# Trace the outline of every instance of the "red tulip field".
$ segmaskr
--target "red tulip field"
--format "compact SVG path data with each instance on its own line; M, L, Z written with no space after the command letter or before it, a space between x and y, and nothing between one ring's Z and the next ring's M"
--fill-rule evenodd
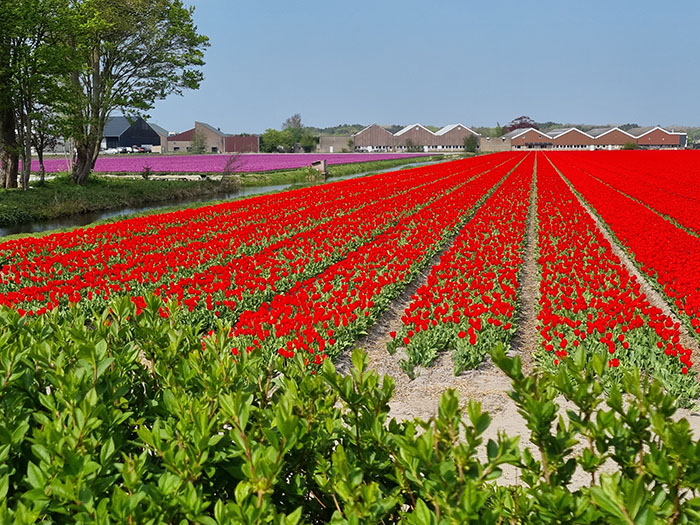
M405 347L404 369L411 374L416 365L429 366L440 352L451 351L456 372L479 366L489 348L501 342L508 347L519 325L519 278L526 240L526 224L533 191L537 193L537 261L540 275L538 326L540 345L531 349L541 367L555 368L578 346L591 354L606 353L611 377L632 364L645 370L680 397L695 397L697 390L691 350L678 341L681 323L700 338L700 189L692 184L694 152L664 152L526 153L512 152L380 175L179 212L148 216L41 237L13 240L1 244L0 302L31 318L55 310L66 318L105 307L112 297L127 296L139 311L158 297L160 316L168 318L168 301L175 300L185 309L184 317L207 332L222 322L229 325L230 351L260 352L292 357L299 352L316 365L351 348L436 253L447 248L402 315L403 329L387 334L389 351ZM590 206L653 285L660 290L674 311L674 319L651 304L573 192Z
M697 523L700 518L700 448L697 418L679 419L698 399L697 353L700 340L700 198L696 151L511 151L469 158L167 213L153 214L64 232L10 239L0 243L0 523Z

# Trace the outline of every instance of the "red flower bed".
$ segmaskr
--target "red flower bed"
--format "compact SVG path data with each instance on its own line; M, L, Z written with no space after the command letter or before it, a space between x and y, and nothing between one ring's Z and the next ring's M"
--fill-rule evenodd
M429 365L441 350L451 349L456 372L479 365L488 350L498 343L508 345L515 330L515 315L518 298L518 272L522 265L526 225L535 156L531 153L515 170L479 210L474 217L462 230L449 250L442 255L440 263L433 268L425 285L418 289L411 304L407 307L402 318L405 327L397 333L392 333L393 341L388 344L390 351L401 345L406 347L408 359L403 365L410 372L415 365Z
M582 346L588 354L601 353L608 356L608 365L614 378L618 368L634 365L658 378L670 392L693 396L697 394L697 383L688 373L691 364L691 351L679 343L679 326L658 308L651 306L636 280L612 252L610 245L566 184L543 157L537 169L539 238L539 263L541 268L539 328L543 342L537 358L546 367L556 366L577 347ZM552 154L552 159L557 163L559 156Z
M563 173L612 230L617 238L628 251L641 270L651 277L671 300L681 317L685 318L695 334L700 334L700 238L680 228L647 208L606 185L592 176L575 169L577 158L569 155L551 156ZM677 191L685 193L686 187L680 182L685 179L680 176ZM669 152L644 152L652 155ZM689 194L699 190L687 188Z
M308 360L319 364L327 355L337 355L341 350L350 346L362 335L386 306L416 274L429 258L439 250L449 233L466 221L469 211L512 167L515 162L508 162L469 182L461 184L413 214L404 218L375 238L313 278L297 283L286 293L278 295L255 311L245 311L231 334L235 351L261 349L290 357L302 351Z
M585 173L641 202L645 205L677 222L694 233L700 235L700 151L624 151L622 152L596 152L590 155L571 157L565 153L561 155L567 167L567 175L569 169Z
M207 310L227 305L222 301L237 301L236 289L275 293L276 276L288 273L286 287L297 277L318 271L368 240L405 214L423 205L441 193L498 163L509 161L510 156L504 155L408 170L212 206L138 218L60 234L10 241L0 244L0 302L30 315L74 303L99 309L113 295L144 296L154 293L177 297L202 316L212 316Z

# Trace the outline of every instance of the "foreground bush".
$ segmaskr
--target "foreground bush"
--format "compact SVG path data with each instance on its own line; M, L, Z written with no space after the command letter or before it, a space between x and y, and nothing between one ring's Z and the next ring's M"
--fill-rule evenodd
M123 301L88 319L77 315L70 327L51 314L38 319L21 318L9 309L0 314L0 523L181 523L548 523L697 523L700 518L700 443L692 437L687 420L673 421L674 401L655 383L627 374L620 387L604 394L599 380L604 362L595 359L584 369L584 354L576 353L556 375L523 376L519 362L494 349L492 358L513 381L512 397L529 425L532 444L527 448L505 434L485 444L482 436L491 419L472 401L462 413L455 392L445 392L434 419L397 422L388 418L393 381L368 370L366 354L355 352L351 374L341 376L327 360L319 369L304 368L301 356L290 361L257 354L230 354L227 326L202 338L197 327L179 323L179 312L147 308L137 316L133 304ZM521 486L499 486L497 482L504 464L517 468ZM586 472L590 482L578 489L569 485L575 470ZM558 402L569 400L566 420L559 417Z

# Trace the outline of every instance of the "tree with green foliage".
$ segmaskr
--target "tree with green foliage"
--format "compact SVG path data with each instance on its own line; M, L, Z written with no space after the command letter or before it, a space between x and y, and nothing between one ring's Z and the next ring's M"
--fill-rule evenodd
M302 137L304 133L304 127L301 119L301 115L297 113L286 119L282 126L282 132L285 133L291 142L291 147L286 148L287 151L294 151L295 146L301 143Z
M261 135L261 151L269 153L272 152L280 152L293 151L294 143L292 135L288 130L281 131L269 128Z
M60 79L72 66L71 51L66 45L63 37L67 26L67 3L60 0L18 0L3 3L0 21L0 79L2 86L0 97L0 126L2 130L0 143L2 166L2 187L17 187L18 161L22 158L22 169L21 184L24 190L28 188L31 165L31 152L35 136L34 129L43 116L40 110L44 105L59 100L62 92Z
M478 146L478 140L476 135L469 133L464 139L464 148L465 152L476 153Z
M73 50L67 46L64 38L68 27L66 3L60 0L17 0L13 5L14 19L11 30L11 81L8 87L11 92L16 119L18 140L21 145L19 151L22 162L21 177L21 185L24 190L28 189L31 170L32 147L36 137L35 128L42 127L43 131L47 131L46 120L49 113L47 106L61 101L66 92L60 79L69 73L74 64L72 60Z
M201 130L197 129L194 132L190 146L189 152L195 154L202 154L206 152L206 138L204 134Z
M303 148L306 153L312 152L315 148L319 140L307 129L303 129L301 136L298 143Z
M57 116L53 114L48 106L38 106L34 113L35 124L32 130L31 144L35 151L38 158L39 164L40 183L44 184L46 171L44 163L44 154L45 150L56 147L58 143L58 138L59 132L57 126Z
M12 70L11 66L12 48L12 32L10 23L12 19L12 5L5 2L1 6L4 12L0 18L0 87L0 135L0 188L17 188L17 171L19 155L17 141L14 101L12 97L12 91L8 88L12 83Z
M627 142L624 144L623 145L621 149L624 150L635 150L639 148L638 144L630 141L631 142Z
M174 93L181 94L184 89L197 89L203 77L201 70L204 51L208 44L208 38L198 33L193 20L193 8L185 6L181 0L76 0L71 3L72 31L68 38L81 65L72 72L68 79L72 97L63 106L65 135L74 138L77 158L73 166L72 179L75 183L85 184L98 156L104 128L107 119L113 110L120 109L125 115L136 115L151 109L156 101Z

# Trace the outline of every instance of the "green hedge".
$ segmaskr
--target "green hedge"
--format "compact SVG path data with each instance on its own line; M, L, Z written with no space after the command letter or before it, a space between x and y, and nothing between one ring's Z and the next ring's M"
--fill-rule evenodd
M583 354L577 354L555 375L523 376L518 358L511 359L495 348L491 358L513 380L512 396L532 433L529 447L506 435L483 442L491 418L473 401L462 411L456 393L444 392L437 415L429 420L394 421L388 417L394 382L369 370L366 354L354 352L352 372L342 376L329 361L316 370L304 368L301 356L291 361L264 355L231 355L227 326L202 336L197 327L181 323L175 304L168 315L153 301L139 316L127 299L66 324L58 315L23 319L10 310L0 311L0 523L331 523L700 523L700 443L692 437L687 420L673 422L674 402L658 385L628 374L619 389L604 393L600 384L603 362L595 360L586 367ZM516 468L520 485L507 486L496 483L505 464ZM587 472L591 481L581 488L569 487L575 470ZM559 418L558 404L568 399L567 420ZM614 474L604 474L603 462L614 465Z

